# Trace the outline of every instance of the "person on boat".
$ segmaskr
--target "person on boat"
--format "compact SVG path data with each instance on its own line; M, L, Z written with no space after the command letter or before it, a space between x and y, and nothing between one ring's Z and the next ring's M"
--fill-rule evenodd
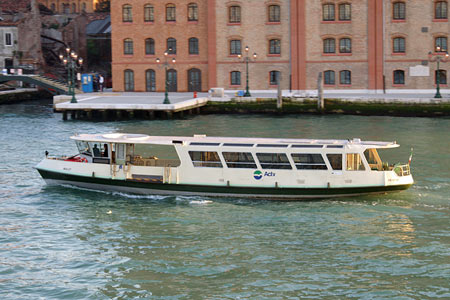
M100 157L101 155L100 150L97 145L98 144L94 144L93 151L94 156L96 157Z
M108 145L106 144L104 144L104 148L103 157L108 157L109 156L108 153Z

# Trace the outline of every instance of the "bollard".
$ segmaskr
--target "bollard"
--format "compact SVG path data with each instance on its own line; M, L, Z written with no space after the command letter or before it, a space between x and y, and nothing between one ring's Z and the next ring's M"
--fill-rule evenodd
M197 91L194 91L193 94L193 98L197 98Z

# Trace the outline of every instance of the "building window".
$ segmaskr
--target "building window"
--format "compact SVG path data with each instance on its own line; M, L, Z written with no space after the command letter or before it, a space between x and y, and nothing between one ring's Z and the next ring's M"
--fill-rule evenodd
M323 52L328 54L330 53L334 53L336 52L335 47L335 39L333 38L326 38L328 39L324 39L324 45Z
M340 71L340 84L343 85L351 85L351 72L348 70L342 70L344 71Z
M274 39L269 41L269 54L281 54L281 44L280 40L276 39Z
M166 7L166 21L171 22L177 21L176 20L176 6L173 4L167 4Z
M76 13L76 5L74 2L72 5L72 13Z
M188 5L188 21L198 21L198 8L197 4L193 3L192 3Z
M145 40L145 54L148 55L154 55L155 53L155 43L153 39L151 38L149 38Z
M154 7L150 4L146 4L144 7L144 21L147 22L154 22Z
M133 40L128 38L124 40L124 54L127 55L132 55L133 53Z
M404 85L405 83L405 72L402 70L395 70L393 74L394 78L394 82L393 83L397 85Z
M447 74L446 70L444 70L440 69L435 71L435 83L437 84L439 77L439 84L447 85Z
M145 71L147 72L145 73L146 77L146 91L148 92L152 92L156 91L156 75L154 70L150 69Z
M437 37L435 40L435 51L438 52L447 52L447 37Z
M281 20L281 13L280 6L278 5L270 5L269 8L268 13L269 11L268 20L270 22L280 22Z
M406 4L403 2L397 2L393 3L393 19L396 20L405 20L406 16Z
M334 4L324 4L323 7L323 21L335 21L335 8Z
M231 85L241 85L241 72L237 71L232 71L231 74Z
M241 54L241 40L231 40L230 43L230 55L237 55Z
M339 42L339 52L342 53L350 53L352 52L351 45L351 39L349 38L341 38Z
M124 79L125 91L134 91L134 72L131 70L128 69L124 71Z
M176 39L172 38L168 38L167 41L167 48L168 54L176 54Z
M281 77L281 73L278 71L271 71L270 74L270 85L278 85L279 81L280 83Z
M324 84L327 85L335 85L335 72L331 70L328 70L324 72Z
M63 10L62 10L64 14L69 14L70 12L70 4L62 4L63 6Z
M435 18L438 19L447 19L448 17L448 13L447 2L445 1L439 1L435 3Z
M197 38L190 38L189 41L189 54L199 54L199 43Z
M128 4L126 4L122 6L122 12L123 22L132 22L132 6Z
M339 7L339 20L342 21L350 21L351 19L351 4L346 3L344 4L340 4Z
M82 10L85 11L86 11L86 4L84 1L82 4Z
M398 37L393 39L393 52L396 53L405 53L405 38L401 37Z
M241 21L241 7L239 6L230 6L229 9L229 23L240 23Z
M12 33L5 33L5 46L11 46L13 45L12 40Z

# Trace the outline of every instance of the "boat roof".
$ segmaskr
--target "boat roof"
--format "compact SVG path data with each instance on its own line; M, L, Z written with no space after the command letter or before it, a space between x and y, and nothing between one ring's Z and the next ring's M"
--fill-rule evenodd
M251 147L254 145L329 145L344 146L348 145L357 146L361 146L365 148L394 148L400 146L395 141L391 142L369 141L362 141L358 138L345 140L329 139L299 139L277 138L260 138L238 137L211 137L204 135L195 135L191 137L181 136L151 136L143 134L115 133L109 133L107 134L82 134L71 136L71 139L80 141L106 143L148 144L165 145L182 144L186 144L202 146L246 146Z

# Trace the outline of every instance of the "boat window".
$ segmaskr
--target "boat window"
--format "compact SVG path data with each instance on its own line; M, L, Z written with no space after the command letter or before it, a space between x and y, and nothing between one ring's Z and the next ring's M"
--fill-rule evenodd
M257 147L267 147L282 148L286 148L290 145L285 144L287 145L279 144L257 144Z
M257 157L261 165L262 169L292 169L292 167L285 153L256 153Z
M177 153L174 145L166 145L144 144L127 144L126 151L126 161L133 165L139 166L154 167L174 167L179 166L181 162Z
M327 145L327 148L343 148L343 145Z
M256 169L257 167L253 157L251 153L247 152L224 152L222 153L228 167L229 168L249 168Z
M367 149L364 151L364 155L372 171L373 170L377 170L381 171L382 169L382 162L380 157L376 149Z
M295 148L323 148L323 145L293 145L290 147Z
M253 147L254 144L245 144L229 143L224 143L223 146L238 147Z
M333 170L342 170L342 154L327 154L327 157Z
M88 143L84 141L77 141L76 144L80 154L89 155L87 156L92 156L90 148Z
M217 152L212 152L192 151L188 151L194 166L197 167L204 167L221 168L223 167L218 154Z
M291 155L293 159L297 169L318 170L327 170L327 167L323 158L321 154L293 154Z
M100 147L101 147L99 143L94 143L92 148L93 156L96 157L102 157L102 152Z
M364 171L365 169L364 165L361 159L361 156L357 153L350 153L346 155L347 160L346 169L348 171Z
M125 144L118 144L114 145L116 146L116 159L119 160L125 160Z
M195 142L191 142L190 145L195 146L218 146L221 144L219 143L205 143Z

